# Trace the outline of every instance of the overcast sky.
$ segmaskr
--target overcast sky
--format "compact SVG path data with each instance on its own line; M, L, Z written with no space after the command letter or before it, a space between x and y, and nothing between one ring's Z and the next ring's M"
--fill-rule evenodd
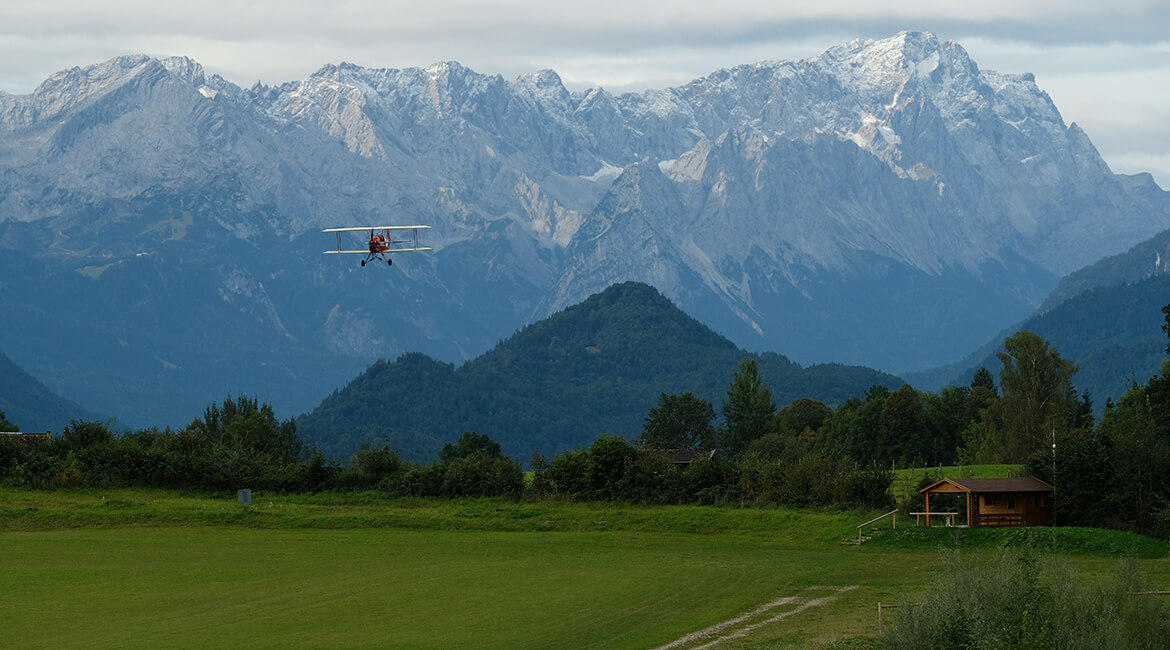
M209 0L174 3L164 0L7 0L0 5L0 91L25 94L54 72L136 52L160 57L184 55L238 85L275 84L304 78L325 64L345 61L368 67L405 68L453 59L478 72L512 77L551 67L573 91L599 85L614 93L677 86L720 68L759 61L802 59L854 38L884 38L903 30L929 31L962 45L981 68L1016 73L1033 72L1041 89L1049 93L1067 122L1080 123L1116 173L1152 172L1163 188L1170 188L1170 0L985 0L956 3L943 0L902 0L894 5L863 0L665 0L651 3L640 0L425 0Z

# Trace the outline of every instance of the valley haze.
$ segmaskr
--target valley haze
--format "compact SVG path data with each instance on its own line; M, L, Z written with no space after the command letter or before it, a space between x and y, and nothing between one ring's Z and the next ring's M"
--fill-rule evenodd
M901 374L953 362L1036 310L1063 276L1170 229L1170 198L1148 174L1114 175L1080 126L1068 124L1032 75L985 71L956 43L922 32L902 32L887 39L849 41L808 59L738 65L672 88L625 94L569 90L551 69L504 80L449 62L402 70L328 64L303 81L241 88L188 59L127 56L54 74L28 95L0 94L0 300L10 316L0 323L1 352L59 393L133 424L184 425L225 392L256 394L286 413L304 413L371 363L415 350L452 363L473 359L516 330L625 280L643 281L745 350L778 352L799 363L842 362ZM400 256L392 268L363 268L320 254L332 244L320 229L368 222L427 223L430 252Z

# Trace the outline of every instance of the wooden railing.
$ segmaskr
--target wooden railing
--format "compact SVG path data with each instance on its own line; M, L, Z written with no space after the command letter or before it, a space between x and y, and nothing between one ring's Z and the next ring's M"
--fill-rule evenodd
M857 526L858 532L858 544L862 544L862 531L863 527L874 523L884 518L892 516L893 528L896 528L896 515L898 511L896 509Z

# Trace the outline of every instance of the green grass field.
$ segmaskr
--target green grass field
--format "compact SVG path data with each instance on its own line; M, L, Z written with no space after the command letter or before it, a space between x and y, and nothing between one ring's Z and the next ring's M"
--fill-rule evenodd
M388 500L376 495L256 496L250 507L236 503L234 494L197 496L138 490L45 492L0 489L0 612L0 637L8 647L376 647L655 648L788 597L795 599L697 640L691 647L741 632L716 647L815 647L837 639L876 634L876 604L895 602L921 589L939 564L941 547L953 545L953 530L853 547L841 544L869 514L760 509L640 506L543 502ZM1101 546L1073 546L1072 553L1053 556L1088 576L1109 576L1128 538ZM1170 562L1160 559L1140 562L1155 584L1170 587ZM963 552L975 557L993 553L994 542L970 540ZM1145 555L1165 554L1165 543L1150 539Z

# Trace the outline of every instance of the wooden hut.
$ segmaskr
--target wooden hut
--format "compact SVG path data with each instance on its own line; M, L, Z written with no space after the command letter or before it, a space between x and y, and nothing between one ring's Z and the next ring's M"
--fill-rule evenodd
M966 518L968 526L1033 526L1050 525L1053 521L1054 487L1033 477L1015 478L993 478L943 479L920 490L925 499L925 512L921 514L926 516L926 525L930 526L930 499L932 494L960 493L966 495ZM941 515L946 516L953 513L936 513L936 518Z

